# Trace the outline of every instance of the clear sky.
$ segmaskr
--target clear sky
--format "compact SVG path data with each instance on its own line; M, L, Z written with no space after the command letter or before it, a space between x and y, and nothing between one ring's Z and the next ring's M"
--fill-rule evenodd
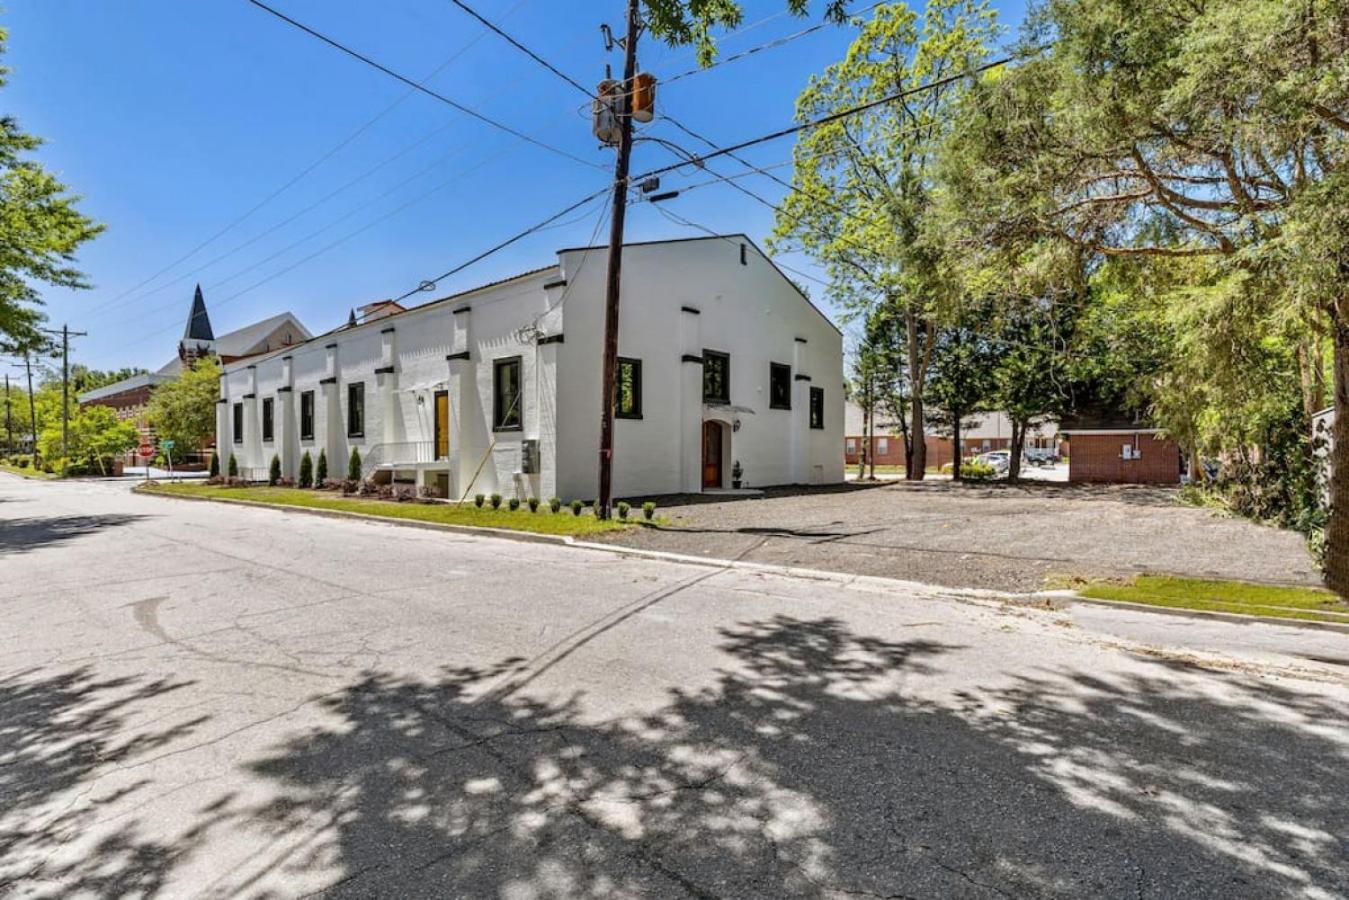
M458 101L581 160L570 159L491 128L360 63L241 0L139 0L11 0L0 19L9 30L10 83L0 95L4 111L47 142L38 157L85 198L80 208L108 226L78 257L95 289L45 292L50 323L90 333L75 344L75 359L96 368L158 366L172 357L199 281L217 334L290 309L316 334L344 322L350 307L403 293L608 183L614 154L595 145L581 94L492 34L447 0L268 0L270 5L417 80ZM670 83L659 91L658 107L722 146L790 125L795 97L810 75L842 56L853 30L832 27L752 57ZM608 61L621 70L620 52L605 54L598 26L605 21L622 32L622 0L472 0L471 5L582 84L594 84ZM555 249L590 242L602 209L598 203L444 281L428 299L552 262ZM773 211L723 184L690 191L667 205L673 213L719 232L744 232L760 243L772 227ZM817 22L783 14L785 0L745 0L745 27L720 42L724 56L794 33ZM629 241L699 234L643 203L629 213ZM695 67L693 52L647 41L640 66L664 78ZM785 139L744 152L764 168L789 161L792 141ZM668 163L673 157L655 144L637 145L634 172ZM699 143L660 122L642 129L696 151ZM774 202L785 189L758 174L741 182ZM1008 26L1024 15L1024 0L995 2ZM709 180L704 172L665 177L665 189ZM785 264L818 274L807 260L787 255ZM722 159L718 172L744 171Z

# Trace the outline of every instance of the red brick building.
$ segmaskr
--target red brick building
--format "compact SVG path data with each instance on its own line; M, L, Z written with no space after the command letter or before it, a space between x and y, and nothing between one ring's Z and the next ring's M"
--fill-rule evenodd
M1180 484L1183 467L1182 454L1176 442L1144 420L1116 411L1099 411L1066 417L1062 426L1070 447L1069 482L1090 483Z
M1011 423L1004 412L987 412L973 415L965 421L961 436L962 459L993 450L1006 450L1011 444ZM905 466L905 442L898 422L878 417L873 430L872 456L877 465ZM860 407L849 401L845 415L845 464L855 467L866 444L864 415ZM928 467L941 467L954 461L954 439L927 434L925 440ZM1031 426L1025 440L1025 448L1054 448L1058 446L1058 424L1051 420Z

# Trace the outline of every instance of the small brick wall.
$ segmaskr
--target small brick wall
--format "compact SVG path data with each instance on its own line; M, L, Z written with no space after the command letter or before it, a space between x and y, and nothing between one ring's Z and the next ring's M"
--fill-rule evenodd
M905 465L905 442L902 437L877 435L873 440L874 460L875 464L901 466ZM953 461L953 443L950 439L927 436L925 440L927 455L926 466L931 467L938 467ZM859 451L867 443L863 436L850 436L845 439L845 464L854 466L858 463ZM883 444L885 452L879 452ZM852 449L848 450L850 440Z
M1069 478L1070 482L1177 484L1180 480L1181 465L1178 445L1172 440L1149 434L1102 434L1078 433L1072 435L1069 442ZM1142 459L1121 459L1122 448L1126 442L1141 449Z

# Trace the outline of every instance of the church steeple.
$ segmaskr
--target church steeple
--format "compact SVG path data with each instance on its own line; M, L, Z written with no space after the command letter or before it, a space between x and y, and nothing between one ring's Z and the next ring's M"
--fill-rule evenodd
M210 356L214 353L215 341L212 327L207 312L200 284L197 284L184 335L179 345L179 357L184 366L190 367L199 359Z
M184 335L184 343L191 341L215 341L212 328L205 305L201 285L197 284L191 309Z

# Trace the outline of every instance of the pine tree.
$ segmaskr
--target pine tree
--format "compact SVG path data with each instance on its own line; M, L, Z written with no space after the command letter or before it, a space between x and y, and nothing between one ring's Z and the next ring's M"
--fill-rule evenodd
M298 484L302 488L309 488L313 486L314 480L313 460L308 450L304 452L300 463Z
M314 482L316 486L322 487L328 479L328 466L325 449L321 449L318 458L315 471Z
M212 452L211 457L209 473L211 477L218 477L220 474L220 461L218 452Z
M268 481L270 486L276 486L280 480L282 475L281 468L281 462L278 455L274 454L271 460L269 468L269 476Z
M357 448L353 448L348 462L347 479L353 481L357 481L361 480L362 474L362 463L361 456Z
M239 470L237 461L233 453L231 453L228 460L227 472L230 478L238 477Z

